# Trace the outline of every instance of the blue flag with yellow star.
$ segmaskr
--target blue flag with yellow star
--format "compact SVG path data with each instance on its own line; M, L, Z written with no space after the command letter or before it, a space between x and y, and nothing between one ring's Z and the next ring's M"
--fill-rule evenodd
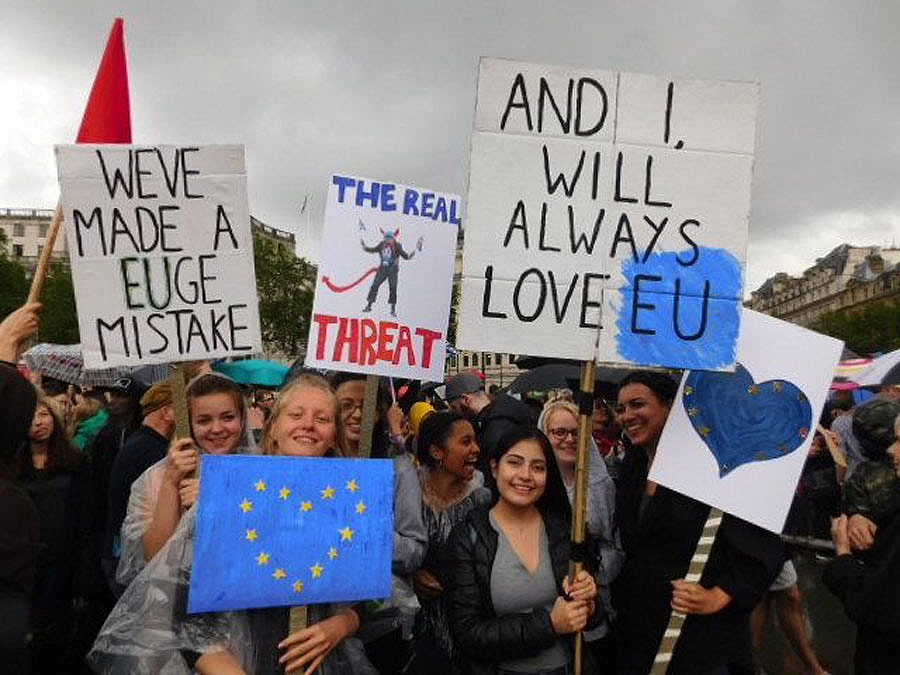
M198 612L384 598L391 594L393 464L390 460L281 457L211 454L203 456L188 604L188 612Z

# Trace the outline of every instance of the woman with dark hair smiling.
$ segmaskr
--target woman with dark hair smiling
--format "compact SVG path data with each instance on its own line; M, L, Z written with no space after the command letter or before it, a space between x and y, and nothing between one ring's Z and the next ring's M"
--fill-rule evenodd
M594 613L597 588L589 572L581 571L571 584L566 575L570 556L569 540L571 512L566 492L549 440L538 430L519 428L502 437L489 461L498 488L493 506L474 509L451 535L448 583L449 615L453 638L465 663L464 672L472 674L518 674L565 675L571 671L572 655L567 637L584 629Z
M777 536L739 519L724 516L699 584L683 580L709 512L708 506L647 479L668 414L674 402L678 386L668 375L640 371L629 374L620 384L616 413L626 439L626 453L621 465L615 513L627 559L613 587L613 601L618 614L616 631L619 639L618 673L644 675L650 670L672 610L688 615L668 669L669 674L720 675L731 673L754 673L749 617L781 567L783 549Z
M421 567L414 576L415 589L421 604L421 629L416 639L417 662L428 664L429 670L435 673L454 673L455 652L447 619L447 594L445 590L447 567L447 542L452 530L472 509L489 504L491 494L484 486L483 476L475 467L480 453L473 426L461 413L447 411L432 413L422 422L417 439L417 451L420 464L419 478L422 490L422 513L428 536L427 552Z

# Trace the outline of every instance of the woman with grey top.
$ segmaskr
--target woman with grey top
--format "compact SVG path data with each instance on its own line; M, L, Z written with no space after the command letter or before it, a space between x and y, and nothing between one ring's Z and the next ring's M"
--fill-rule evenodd
M473 426L463 415L455 412L435 412L422 422L417 439L417 454L420 464L419 476L422 492L422 514L428 534L427 552L421 567L414 576L415 588L421 604L420 624L415 643L417 663L426 667L431 675L455 674L455 651L448 624L446 606L449 597L445 591L447 567L447 542L453 528L473 509L490 503L490 492L485 488L482 474L475 467L480 453Z
M572 671L571 635L591 626L597 592L594 580L586 570L579 573L572 582L566 577L570 555L569 537L571 509L549 440L539 430L517 429L502 438L489 459L498 492L494 505L473 510L451 535L447 587L449 619L454 642L461 655L463 671L472 675L567 675Z

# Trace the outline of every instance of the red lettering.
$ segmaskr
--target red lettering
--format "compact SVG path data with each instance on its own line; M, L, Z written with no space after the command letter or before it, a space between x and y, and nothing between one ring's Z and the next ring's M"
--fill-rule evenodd
M382 322L379 326L378 353L377 358L381 361L393 361L394 355L391 345L395 337L394 332L398 327L397 322Z
M399 328L398 344L394 352L393 365L397 365L400 361L401 356L401 352L404 348L407 353L407 362L409 366L414 366L416 363L410 328L402 324Z
M316 359L320 360L324 358L328 327L332 324L337 322L337 317L329 315L316 314L312 317L319 327L318 331L316 351Z
M334 348L332 361L343 361L342 355L345 344L348 349L348 358L350 363L356 363L358 359L359 335L359 320L354 318L349 320L345 317L341 317Z
M421 328L417 328L415 334L423 338L422 359L422 366L425 368L429 368L432 354L432 345L433 341L442 337L442 332Z
M377 354L375 346L377 342L378 330L376 323L371 319L365 318L361 320L361 333L359 349L359 363L362 365L370 365L375 363L377 359Z

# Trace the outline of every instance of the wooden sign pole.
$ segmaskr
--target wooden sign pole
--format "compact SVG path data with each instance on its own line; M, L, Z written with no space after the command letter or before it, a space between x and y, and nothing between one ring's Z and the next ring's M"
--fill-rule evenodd
M363 409L362 411L361 434L359 446L359 457L370 457L373 444L373 436L375 425L377 421L377 402L380 378L379 376L369 374L366 378Z
M699 583L717 533L722 521L723 513L718 509L711 507L684 580L691 583ZM679 636L686 618L685 614L672 611L649 675L665 675L668 669Z
M33 277L27 301L28 303L37 302L40 296L46 275L52 253L63 218L62 203L58 201L53 217L50 224L38 264Z
M572 553L569 568L569 578L571 582L583 568L586 555L585 546L587 498L587 478L589 470L589 461L588 450L592 429L593 400L596 372L596 363L592 360L582 362L579 398L579 433L576 463L571 540ZM580 631L575 636L574 675L581 675L582 669L583 636Z
M175 417L175 439L188 438L191 434L189 419L189 415L186 394L186 384L183 370L178 363L171 363L169 370L168 380L171 390L172 400Z

